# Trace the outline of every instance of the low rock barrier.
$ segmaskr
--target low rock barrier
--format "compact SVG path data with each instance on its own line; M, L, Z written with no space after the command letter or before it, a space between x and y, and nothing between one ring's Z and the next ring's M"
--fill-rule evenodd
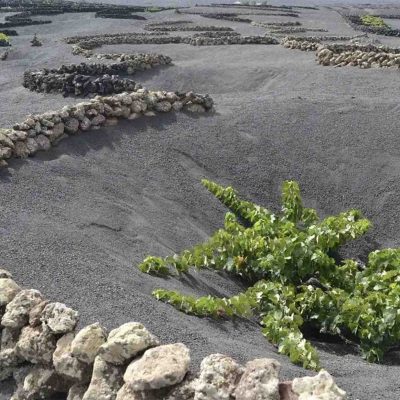
M276 38L265 36L242 36L235 33L231 35L222 35L219 37L213 37L208 35L203 37L177 36L149 36L133 34L113 35L109 35L93 37L88 39L84 39L80 41L75 38L66 39L67 43L76 43L73 47L73 54L81 54L88 58L94 54L89 51L104 45L119 44L187 44L195 46L231 45L257 44L270 45L279 43Z
M214 13L207 13L203 14L199 14L203 17L206 18L214 19L231 21L232 22L236 22L251 23L252 21L251 19L240 17L236 14L232 13L233 14L226 13L228 14Z
M204 37L215 38L219 38L229 36L240 36L240 33L233 31L225 32L227 31L215 32L207 31L209 32L201 32L193 34L192 38Z
M279 376L281 366L276 360L264 358L252 360L243 366L227 355L212 354L204 358L197 376L190 372L191 363L190 350L184 343L163 344L139 322L127 322L109 332L97 322L77 330L79 314L65 304L48 300L38 290L21 288L6 270L0 270L0 335L0 381L10 378L14 380L17 389L10 400L48 399L56 395L64 395L69 400L201 400L222 399L251 400L260 399L289 400L346 399L346 393L337 386L329 373L323 370L313 377L296 378L292 381L280 381Z
M36 115L29 115L24 122L14 125L13 129L0 129L0 167L6 167L10 158L25 158L33 155L42 150L49 150L51 146L70 135L74 135L84 131L99 129L103 126L118 124L119 119L136 119L143 115L152 116L157 112L163 113L171 111L206 112L213 109L213 100L207 95L196 94L192 92L184 93L177 92L149 91L145 89L140 89L135 92L118 94L107 97L96 96L94 99L71 106L66 106L59 110Z
M13 30L5 29L1 29L0 32L0 34L3 34L7 36L18 36L18 35L17 31Z
M390 48L382 46L366 45L356 45L350 44L348 45L336 44L321 46L317 52L317 60L319 64L326 66L332 65L337 66L357 66L364 69L375 67L395 67L399 68L400 64L400 49L396 48Z
M292 22L271 22L273 23L265 22L261 22L253 21L252 20L251 25L264 28L279 27L296 26L300 26L303 24L302 23L298 21Z
M291 26L286 27L274 26L269 27L271 33L276 34L289 34L291 35L299 33L314 32L329 32L325 29L317 28L297 27L289 27Z
M172 31L233 31L233 29L229 27L217 26L205 26L195 25L181 26L177 24L169 26L155 26L151 24L147 25L145 25L143 29L149 31L171 32Z
M310 39L311 38L306 39L295 37L285 37L281 42L282 45L286 48L294 49L298 49L304 51L316 51L320 45L322 41L315 39L316 40Z
M148 19L142 15L132 14L132 12L121 10L123 11L108 10L104 10L96 12L95 17L98 18L103 18L124 19L146 20Z
M129 79L121 79L117 75L121 73L125 73L132 75L139 71L141 71L161 65L171 64L171 59L166 56L155 54L136 54L132 55L118 54L98 54L97 59L116 59L118 63L109 64L87 63L64 65L56 69L45 69L37 71L29 71L24 74L24 80L23 85L30 90L40 92L61 92L65 96L72 94L77 96L97 93L102 95L136 90L142 87Z
M52 22L49 20L33 20L30 18L31 14L30 12L22 12L9 16L5 17L6 22L2 23L0 23L0 29L5 28L18 27L23 26L36 25L47 24Z

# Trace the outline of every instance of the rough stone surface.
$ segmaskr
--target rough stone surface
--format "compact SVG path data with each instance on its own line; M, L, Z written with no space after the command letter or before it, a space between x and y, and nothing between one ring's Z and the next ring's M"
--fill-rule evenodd
M256 359L247 363L243 374L235 391L235 396L236 400L280 400L278 384L279 386L279 377L280 365L276 360L270 359Z
M22 330L16 346L18 355L25 360L34 364L41 363L51 363L53 353L56 347L56 338L52 334L47 331L44 331L41 326L37 327L26 326Z
M194 400L229 400L233 397L236 386L243 372L243 367L230 357L220 354L212 354L204 359L201 363L199 378L193 382L193 385L195 392Z
M97 356L94 363L92 378L89 386L83 397L83 400L114 400L118 391L122 386L123 382L122 376L124 367L109 363L101 358L101 356Z
M298 395L298 400L342 400L346 399L346 392L339 388L334 381L331 375L326 370L321 370L316 376L312 377L295 378L292 384L293 392Z
M75 384L73 385L72 385L68 392L68 395L66 400L82 400L85 393L87 391L88 385Z
M44 309L42 313L41 318L42 324L45 329L48 329L52 332L56 334L61 334L71 332L75 327L78 321L78 312L68 307L64 304L56 302L57 303L49 303Z
M103 359L111 363L117 364L121 364L133 358L138 353L148 348L159 344L158 339L147 330L142 324L134 322L129 322L111 331L105 344L100 347L99 352Z
M61 375L77 381L81 383L85 383L90 381L90 377L91 369L89 365L84 363L80 361L76 358L72 356L71 351L71 344L74 338L74 334L72 332L61 337L57 342L56 349L53 354L53 364L57 372Z
M91 325L87 326L77 333L71 344L71 351L73 356L83 362L88 363L93 363L95 358L99 352L99 348L105 343L107 339L107 335L105 329L98 323L96 323Z
M180 383L184 378L189 369L190 361L189 349L183 343L164 345L147 350L141 358L132 362L128 367L124 375L124 380L133 391L140 391L158 389L174 385Z
M3 277L5 278L0 278L0 307L3 306L7 305L16 295L21 289L11 278Z
M1 325L12 328L18 328L23 326L27 324L30 310L36 305L42 301L43 301L43 297L39 291L31 289L23 290L18 292L10 303L7 304L6 308L5 313L2 318Z

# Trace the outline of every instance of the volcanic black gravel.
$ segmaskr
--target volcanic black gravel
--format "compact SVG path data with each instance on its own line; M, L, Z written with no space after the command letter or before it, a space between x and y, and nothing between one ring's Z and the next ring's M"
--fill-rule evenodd
M375 224L368 236L343 249L343 255L364 258L370 250L400 245L399 203L400 183L400 137L397 126L400 99L398 70L323 67L315 63L313 54L272 46L227 46L197 47L172 45L104 46L99 52L133 51L162 53L172 57L174 64L171 68L137 74L134 79L151 89L188 90L211 94L216 103L216 114L200 116L172 114L123 122L117 126L69 138L50 151L27 160L12 161L9 170L0 170L0 264L11 271L20 284L40 290L51 299L63 302L80 311L82 325L98 321L111 329L130 320L142 322L164 342L184 342L191 348L194 370L204 356L219 351L243 361L258 357L274 357L281 362L283 379L310 373L293 365L263 338L259 326L253 321L213 321L185 315L153 299L150 292L157 287L181 290L185 293L231 295L243 290L240 284L213 272L194 272L184 280L155 278L141 273L135 268L146 255L168 255L204 240L223 223L225 209L199 184L202 177L236 187L243 196L275 210L279 208L280 187L284 179L295 179L301 184L305 205L319 209L321 215L333 214L353 207L361 209ZM60 108L81 100L50 94L31 93L20 84L24 70L58 66L62 63L83 61L82 57L74 56L60 38L73 35L107 32L139 31L144 22L93 18L94 14L66 14L49 17L54 23L44 26L19 28L8 60L0 64L0 118L2 127L8 127L30 113ZM349 398L363 400L400 398L400 355L394 351L383 364L369 364L348 346L317 342L323 365L349 394ZM302 11L300 20L304 25L328 29L330 34L352 35L356 34L335 11L323 8L319 11ZM243 33L259 34L265 31L246 24L221 21ZM180 18L172 12L150 15L147 22ZM29 42L36 31L44 44L39 48L31 48ZM285 17L254 17L260 21L281 22ZM207 25L207 19L192 15L194 22ZM9 398L3 388L3 399Z

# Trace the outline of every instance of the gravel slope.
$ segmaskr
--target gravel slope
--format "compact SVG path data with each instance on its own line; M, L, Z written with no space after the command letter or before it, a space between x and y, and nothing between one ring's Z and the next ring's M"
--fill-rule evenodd
M245 196L273 209L279 208L279 188L284 179L298 179L307 206L315 207L324 215L355 207L360 208L376 227L366 237L344 250L344 254L363 257L372 249L400 245L399 211L400 137L396 129L399 108L398 71L391 70L321 67L314 62L314 54L285 49L280 46L253 46L193 47L184 45L108 46L98 51L153 51L172 56L173 66L139 75L135 79L148 87L211 93L216 103L216 115L196 117L180 114L122 123L116 127L70 138L51 151L28 160L13 161L9 170L0 170L0 263L12 272L19 283L40 290L50 298L67 303L80 311L82 324L98 321L111 328L130 320L141 321L165 342L182 341L191 348L195 368L203 357L212 352L226 353L243 361L257 357L275 357L283 364L282 376L289 378L306 373L276 352L262 337L259 327L252 321L217 322L186 316L154 300L149 293L156 287L178 289L187 293L229 295L241 291L240 284L213 273L194 273L185 281L159 279L141 274L134 267L147 255L167 255L203 240L222 224L225 209L199 184L202 177L233 185ZM5 128L30 113L54 109L79 100L29 92L21 86L22 73L27 69L84 61L79 57L73 56L61 38L83 32L114 32L139 30L144 22L94 19L93 14L71 15L54 16L50 25L20 28L9 61L1 63L0 84L0 121ZM348 347L319 343L322 364L334 375L339 385L348 391L351 400L392 399L400 397L399 375L400 371L399 354L393 353L383 365L367 364ZM318 12L302 12L303 25L328 28L330 34L355 34L334 11L323 9ZM242 24L189 16L203 24L231 26L244 33L262 33L261 29ZM36 31L45 44L40 48L31 48L27 43ZM176 19L172 12L150 17ZM261 20L283 20L277 18L257 17Z

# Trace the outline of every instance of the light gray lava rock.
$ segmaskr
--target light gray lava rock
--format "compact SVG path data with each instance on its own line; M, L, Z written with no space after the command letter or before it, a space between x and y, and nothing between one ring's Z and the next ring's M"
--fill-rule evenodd
M62 303L55 302L47 304L42 313L41 317L42 325L45 330L48 329L52 332L56 334L61 334L68 333L73 331L78 322L78 312L68 307Z
M10 278L0 278L0 307L6 305L13 300L17 293L21 291L21 289L15 282L15 281Z
M111 363L118 364L122 364L131 359L138 353L150 347L158 345L159 343L158 339L147 330L142 324L134 322L129 322L111 331L105 344L100 347L99 352L103 359Z
M56 349L53 354L53 364L57 372L61 375L69 378L80 383L84 383L89 382L91 369L89 364L84 363L72 356L71 351L71 344L74 338L74 333L70 333L63 336L58 340L56 345Z
M66 400L82 400L85 392L87 391L89 385L73 384L69 390L68 395Z
M18 292L12 300L12 301L8 303L6 307L5 312L2 318L1 323L3 326L11 328L20 328L28 323L29 313L32 308L43 300L43 297L39 291L32 289L26 289Z
M203 359L201 363L199 378L194 381L193 385L195 392L194 400L231 400L238 382L243 372L243 367L230 357L220 354L213 354Z
M56 347L56 339L50 332L43 330L41 326L37 327L26 326L22 329L21 334L16 345L16 349L19 356L25 360L35 364L42 363L47 364L52 362L52 357Z
M123 382L122 376L124 367L109 363L101 358L101 356L97 356L94 362L92 378L89 386L83 397L83 400L115 400L117 393L122 386Z
M316 376L312 377L295 378L292 383L293 392L298 395L298 400L342 400L346 399L346 392L339 388L334 381L331 375L326 370L321 370Z
M235 391L235 396L236 400L280 400L279 391L279 377L280 365L275 359L256 359L247 363L243 374Z
M132 362L128 367L124 375L124 380L132 390L137 391L152 390L172 386L181 382L184 378L189 369L190 361L190 351L185 345L181 343L173 344L160 346L147 350L141 358Z
M96 323L91 325L87 326L77 333L71 344L71 352L73 356L83 362L88 363L93 363L95 358L97 355L101 346L106 342L107 338L107 334L105 330L99 323Z

